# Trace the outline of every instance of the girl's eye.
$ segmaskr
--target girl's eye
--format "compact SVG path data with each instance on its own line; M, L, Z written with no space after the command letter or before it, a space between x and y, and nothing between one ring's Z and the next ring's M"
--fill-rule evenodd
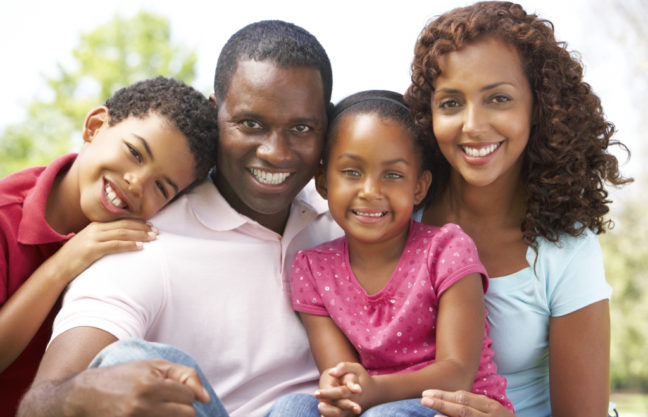
M343 175L353 177L358 177L360 176L360 172L354 169L345 169L341 171Z
M385 174L385 178L388 179L398 179L403 178L403 175L399 173L395 172L389 172Z
M127 143L126 145L128 149L131 154L138 162L142 162L142 156L140 152L135 148L131 145Z
M257 121L248 119L246 120L241 121L241 124L245 127L251 129L257 129L261 128L261 125Z
M293 130L299 133L306 133L312 131L312 129L310 126L302 124L300 124L293 127Z
M168 193L162 182L158 181L155 182L155 183L157 187L166 200L167 198L168 200Z

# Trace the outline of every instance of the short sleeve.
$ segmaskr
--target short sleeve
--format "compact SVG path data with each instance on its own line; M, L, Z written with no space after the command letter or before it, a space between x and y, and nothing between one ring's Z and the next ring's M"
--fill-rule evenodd
M102 329L120 339L132 337L145 337L147 331L164 304L165 294L168 289L168 281L166 277L163 258L156 255L157 251L156 242L146 243L144 250L108 255L98 260L71 282L64 296L63 305L54 322L52 339L70 328L86 326Z
M542 256L547 262L541 263L547 272L547 290L549 307L551 315L555 317L565 315L598 301L610 298L612 288L606 281L601 248L596 234L588 229L584 234L578 237L567 236L562 238L558 244L549 244L541 249L547 250L546 256Z
M430 265L431 270L436 278L436 283L435 288L439 296L446 290L461 278L473 273L481 273L484 292L486 292L488 287L488 276L485 268L480 261L476 247L471 238L456 224L449 223L440 228L436 235L431 248Z
M297 311L310 314L328 316L329 314L317 289L317 284L312 269L312 261L308 255L308 251L298 251L294 258L291 270L291 294L293 309Z

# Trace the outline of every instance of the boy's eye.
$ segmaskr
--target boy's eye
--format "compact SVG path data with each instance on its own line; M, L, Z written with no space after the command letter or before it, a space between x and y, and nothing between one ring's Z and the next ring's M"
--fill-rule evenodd
M166 200L167 198L168 200L168 193L166 189L161 181L156 181L155 183L157 187Z
M126 145L128 149L131 154L138 162L142 162L142 158L143 160L141 153L135 148L131 145L127 143Z
M293 127L293 130L299 133L305 133L309 132L313 130L310 126L304 124L300 124Z

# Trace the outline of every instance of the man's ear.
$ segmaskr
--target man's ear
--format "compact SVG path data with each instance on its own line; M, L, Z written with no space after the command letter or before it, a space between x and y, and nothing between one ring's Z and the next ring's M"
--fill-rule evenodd
M105 106L101 106L93 109L88 112L85 118L83 126L82 137L85 142L91 142L97 134L104 126L108 126L109 118L109 114L108 110Z
M419 176L416 185L414 196L414 201L415 205L420 204L426 196L429 188L431 184L432 176L431 172L428 170L424 170Z
M325 199L327 199L327 192L326 169L320 164L315 175L315 182L316 188L320 195Z

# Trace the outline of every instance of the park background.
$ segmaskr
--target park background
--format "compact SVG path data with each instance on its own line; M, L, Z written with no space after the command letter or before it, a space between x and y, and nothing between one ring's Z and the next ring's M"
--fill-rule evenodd
M0 177L30 165L45 164L61 154L81 148L80 129L85 111L104 102L117 88L154 75L176 76L208 95L212 90L213 73L222 44L238 29L256 20L279 19L296 23L314 34L328 52L334 71L333 102L362 89L391 89L403 93L408 85L415 38L428 20L447 10L473 2L453 0L371 0L287 1L240 0L227 2L215 0L118 0L95 2L84 0L2 0L0 7L0 94ZM616 151L625 174L635 178L635 182L621 189L612 189L610 197L614 202L610 215L617 227L601 236L608 279L614 289L611 305L612 323L611 387L622 417L648 416L648 220L648 173L645 166L648 162L648 35L648 0L522 0L526 12L534 12L554 23L557 37L585 64L585 79L601 98L606 115L617 127L616 139L627 144L633 156L628 160L624 152Z

